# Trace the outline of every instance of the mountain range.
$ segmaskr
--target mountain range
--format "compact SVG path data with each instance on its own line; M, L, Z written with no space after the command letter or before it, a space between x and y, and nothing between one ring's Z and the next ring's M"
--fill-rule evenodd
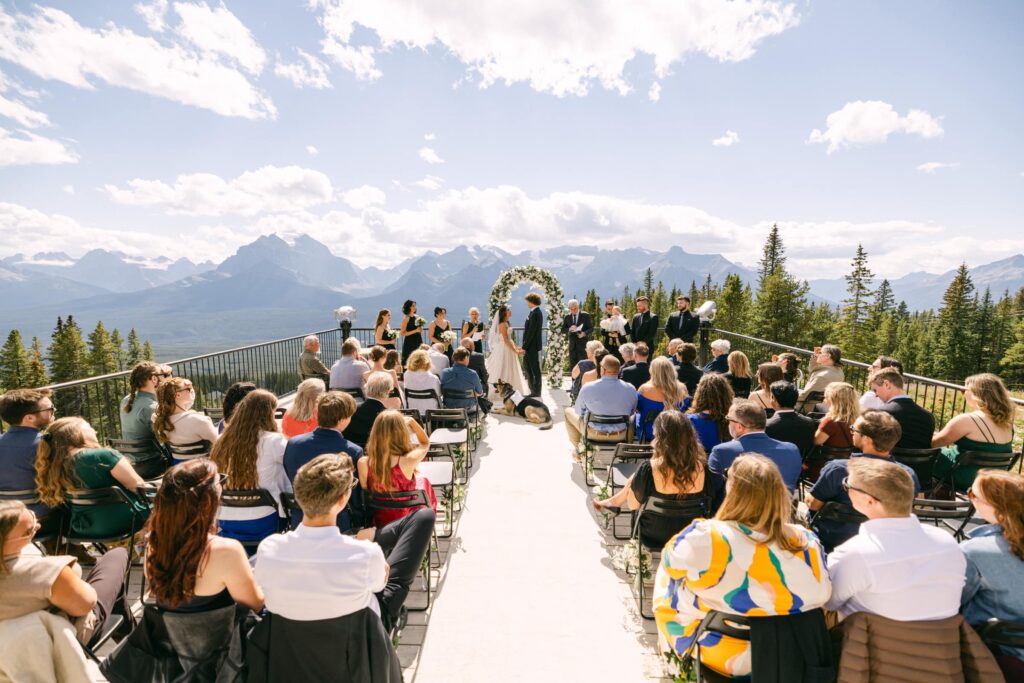
M626 285L635 290L650 267L656 280L688 291L691 281L702 283L708 275L719 284L732 272L753 284L756 273L717 254L692 254L675 245L663 252L640 248L610 250L591 246L570 246L513 253L489 246L460 246L445 252L430 251L387 268L362 268L307 235L288 240L269 234L241 247L221 264L162 258L146 261L115 252L94 249L76 260L61 252L17 255L0 260L0 334L17 327L26 336L48 337L58 316L73 314L87 332L100 319L107 328L135 328L142 337L150 339L161 357L180 357L334 326L332 309L348 304L359 310L356 327L372 327L378 308L390 308L397 324L404 299L417 299L420 313L429 319L435 305L444 305L455 325L465 318L470 306L485 307L490 289L500 273L511 266L531 264L551 270L559 277L566 298L580 297L594 287L601 297L619 296ZM955 271L941 274L913 273L891 282L897 301L904 300L911 309L936 308ZM995 295L1024 286L1024 254L971 269L977 287L991 286ZM845 295L844 279L811 280L813 298L837 304ZM515 306L528 287L525 283L513 296L514 322L525 313L525 306Z

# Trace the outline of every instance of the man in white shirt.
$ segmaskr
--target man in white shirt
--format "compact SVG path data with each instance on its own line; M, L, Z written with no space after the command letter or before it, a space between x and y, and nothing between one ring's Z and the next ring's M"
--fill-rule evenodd
M266 597L266 607L270 612L292 620L309 621L341 617L368 607L381 616L385 629L390 631L399 621L405 599L430 544L435 517L430 507L420 508L378 530L371 528L359 531L355 537L341 534L336 524L336 517L347 505L355 480L351 458L344 454L322 454L299 468L293 484L296 499L304 515L303 522L293 531L268 537L260 544L255 561L255 576Z
M363 389L363 375L370 370L370 366L359 358L360 345L357 339L349 338L342 345L341 351L342 357L332 365L330 372L330 389L348 390L355 389Z
M953 536L936 527L921 524L911 512L914 490L913 478L898 464L879 459L858 458L848 461L848 475L844 483L854 507L869 519L861 525L858 534L835 549L828 557L827 563L832 582L832 595L826 608L839 612L840 619L857 612L867 612L900 621L923 621L947 618L959 613L961 592L965 582L966 560Z
M430 347L428 353L432 366L432 372L439 377L444 370L450 367L450 362L447 356L444 352L444 344L436 343Z

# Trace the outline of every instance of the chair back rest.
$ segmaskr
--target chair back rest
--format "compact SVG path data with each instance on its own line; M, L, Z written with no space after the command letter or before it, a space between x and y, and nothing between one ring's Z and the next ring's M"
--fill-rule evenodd
M816 523L822 521L831 521L839 523L854 524L861 524L869 519L852 507L835 501L828 501L815 515L812 522Z
M119 485L94 489L70 490L65 492L65 502L71 507L93 507L123 505L131 506L132 502L127 493Z
M983 641L990 646L1001 646L1017 648L1024 648L1024 621L1010 621L991 618L977 629Z
M915 498L913 502L912 511L917 517L931 519L968 519L973 515L974 509L973 504L968 500L957 499L953 500L940 500Z
M895 461L913 468L916 466L924 466L933 464L941 452L941 448L912 449L906 448L893 448L889 456Z
M441 408L439 409L427 409L425 420L432 430L438 426L451 425L455 428L461 429L465 426L465 422L469 419L465 408Z
M116 450L124 455L144 454L149 455L155 451L160 452L160 446L155 439L137 439L133 440L125 439L108 439L107 442L109 447Z
M199 441L182 444L167 444L171 454L179 459L200 457L209 455L212 444L204 439Z
M398 411L404 416L411 417L418 423L422 426L423 422L423 418L421 415L419 410L414 408L402 408Z
M359 402L365 401L365 396L363 390L360 388L347 388L343 389L339 388L340 389L332 389L334 390L343 392L348 394Z
M281 407L276 407L275 410L275 419L283 419L283 418L287 411L287 408Z
M453 389L443 389L443 397L445 400L452 399L469 399L476 400L476 394L474 390L470 389L459 390Z
M277 509L278 505L271 493L267 490L262 488L247 490L223 490L221 494L221 506L233 508L245 508L272 507Z
M828 460L847 459L854 453L856 449L852 447L841 447L819 446L818 451L820 459Z
M203 411L205 415L211 419L215 424L224 418L224 410L221 408L204 408Z
M597 424L612 425L616 425L630 422L631 415L609 416L611 415L599 415L591 412L587 412L585 421L588 426Z
M616 445L613 457L620 460L643 459L649 459L653 454L653 446L649 444L640 444L620 443Z
M27 505L40 503L39 495L37 489L28 489L24 490L0 490L0 501L19 501Z
M957 462L957 467L968 467L973 466L982 469L990 469L1009 470L1015 462L1018 456L1014 453L998 453L979 451L966 451L961 453Z
M410 399L423 400L430 400L434 401L437 407L441 408L441 400L436 391L433 389L420 390L405 388L406 408L409 408L408 402Z
M383 510L397 510L417 508L430 505L426 492L420 488L407 491L363 491L363 502L365 507Z

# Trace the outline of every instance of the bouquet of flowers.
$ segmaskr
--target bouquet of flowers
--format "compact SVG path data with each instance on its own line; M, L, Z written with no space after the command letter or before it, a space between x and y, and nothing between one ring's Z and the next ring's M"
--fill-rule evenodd
M426 326L426 320L422 317L418 315L414 317L414 327L419 327L421 328Z
M448 345L454 344L458 338L457 334L453 330L448 330L443 332L440 336L441 340Z
M388 341L393 341L397 339L398 333L394 330L388 327L383 331L382 338Z

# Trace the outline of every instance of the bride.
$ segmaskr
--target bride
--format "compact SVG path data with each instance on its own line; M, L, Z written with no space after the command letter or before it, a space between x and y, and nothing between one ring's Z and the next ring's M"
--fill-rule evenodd
M514 344L510 336L510 325L511 309L507 304L499 307L497 316L498 322L496 336L492 336L492 346L490 354L485 363L490 383L494 383L499 379L511 385L514 389L522 394L528 393L528 388L521 367L519 357L524 354L523 350Z

